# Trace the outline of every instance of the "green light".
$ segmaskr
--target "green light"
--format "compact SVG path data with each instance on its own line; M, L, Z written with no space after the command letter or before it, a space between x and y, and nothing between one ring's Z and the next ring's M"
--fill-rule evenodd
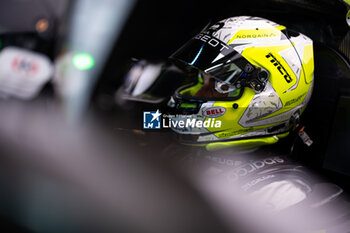
M95 62L93 57L89 54L85 53L80 53L82 54L76 54L73 58L73 64L75 67L76 68L80 70L86 70L90 69L94 66Z

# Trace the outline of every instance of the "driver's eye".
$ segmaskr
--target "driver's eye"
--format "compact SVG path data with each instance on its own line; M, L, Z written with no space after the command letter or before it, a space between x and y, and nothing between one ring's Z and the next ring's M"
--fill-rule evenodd
M218 82L217 85L221 90L226 91L230 88L229 87L227 84L223 84L220 82Z

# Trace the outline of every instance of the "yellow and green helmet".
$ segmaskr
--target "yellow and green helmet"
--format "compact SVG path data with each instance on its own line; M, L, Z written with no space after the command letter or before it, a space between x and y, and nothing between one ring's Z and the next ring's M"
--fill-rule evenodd
M207 27L191 39L183 46L170 56L170 61L193 77L193 82L178 88L169 101L168 105L173 114L172 120L177 121L186 119L188 123L179 127L173 126L172 129L179 134L184 143L204 145L210 150L234 146L249 147L275 143L282 137L286 137L306 107L310 99L313 87L314 65L312 40L303 34L289 30L284 26L259 17L240 16L225 19ZM196 124L198 120L203 122L200 124Z

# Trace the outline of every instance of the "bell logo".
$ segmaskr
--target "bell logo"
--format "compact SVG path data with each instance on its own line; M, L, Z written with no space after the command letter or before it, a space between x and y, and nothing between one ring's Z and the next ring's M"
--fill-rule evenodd
M204 109L203 115L207 117L217 117L221 116L225 114L226 110L224 107L212 107L210 108L209 108L205 110Z

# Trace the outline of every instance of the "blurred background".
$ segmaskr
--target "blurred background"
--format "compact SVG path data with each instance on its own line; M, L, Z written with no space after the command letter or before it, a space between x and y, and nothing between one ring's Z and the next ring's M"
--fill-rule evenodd
M59 0L0 0L0 230L6 232L347 232L350 227L348 194L350 190L350 145L350 35L347 15L350 8L346 0L296 0L236 1L218 0L214 2L193 1L117 0ZM163 71L169 56L208 24L229 17L243 15L263 17L305 34L314 41L315 65L315 86L311 101L303 116L303 122L314 144L309 148L296 138L287 138L277 145L247 152L231 150L213 153L179 144L174 133L169 130L142 130L142 111L165 110L166 103L178 84L177 72ZM161 74L166 78L157 88L150 87L153 101L141 101L137 99L124 99L119 95L128 73L138 60L153 66L156 74ZM267 209L256 200L265 198L265 194L257 192L250 198L237 187L248 185L267 175L276 177L281 188L266 186L270 190L267 198L274 204L279 203L282 208ZM240 181L229 179L237 169L256 163L264 164L264 172L258 169ZM296 200L285 204L285 199Z

